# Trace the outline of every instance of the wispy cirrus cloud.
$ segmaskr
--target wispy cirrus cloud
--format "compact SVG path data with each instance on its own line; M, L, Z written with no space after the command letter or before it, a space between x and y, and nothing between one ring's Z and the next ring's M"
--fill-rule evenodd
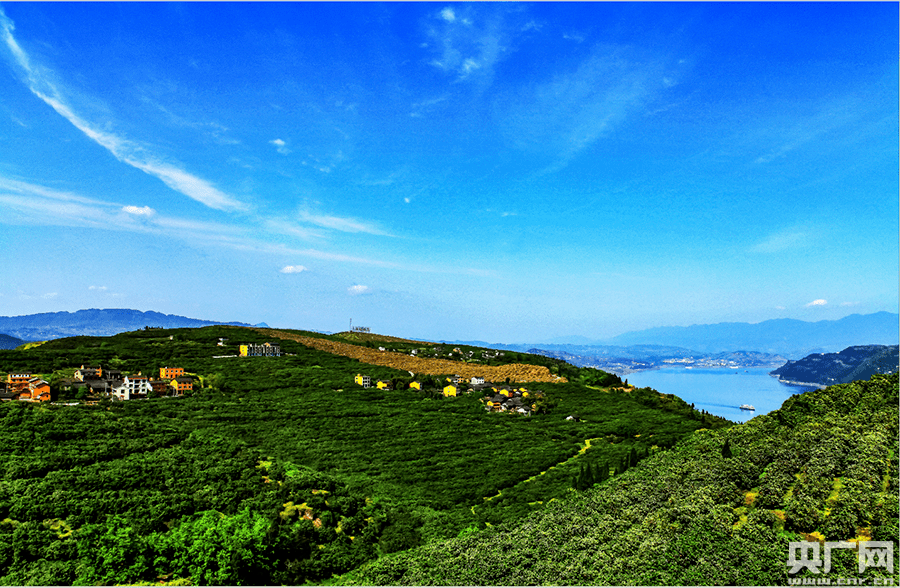
M821 103L807 105L803 113L792 113L790 119L785 116L773 118L768 126L755 133L757 140L775 143L774 147L768 147L767 151L756 158L755 164L767 164L788 157L796 151L802 151L821 144L829 136L833 134L843 147L847 141L861 141L866 131L865 125L860 123L876 108L866 101L854 95L825 99ZM841 128L847 131L835 135Z
M162 160L137 143L103 130L87 121L71 107L50 71L33 63L29 56L18 43L14 35L14 24L0 8L0 36L24 75L25 81L30 91L94 142L105 148L119 161L157 178L170 188L211 208L219 210L245 210L247 206L221 191L208 181L191 174L174 164Z
M409 266L385 260L343 253L324 251L312 248L300 249L266 241L251 234L261 232L255 227L165 216L146 206L127 205L90 198L36 184L0 177L0 223L27 224L37 226L56 226L79 227L158 235L163 238L175 239L197 246L210 246L265 255L304 257L333 262L349 263L422 272L437 271L428 267ZM289 233L285 223L258 218L264 236L271 239ZM340 219L326 216L331 224L341 226Z
M391 236L390 234L382 230L374 224L355 219L325 215L318 215L303 211L298 216L300 221L315 225L321 227L349 233L364 233L383 236Z
M788 250L804 247L808 244L808 232L797 229L787 229L772 234L768 236L763 240L750 247L750 251L754 253L777 253Z
M258 225L235 225L162 215L148 206L129 205L89 198L68 192L0 176L0 224L25 224L37 226L65 226L154 235L164 239L178 240L193 246L221 248L267 256L317 259L328 262L345 263L416 272L455 275L493 275L483 270L455 266L441 267L394 262L389 260L321 249L290 247L280 242L292 225L269 219L256 219ZM359 222L327 216L329 224L341 226L342 222ZM294 270L295 274L303 265L290 265Z
M638 112L664 87L663 78L664 65L662 60L632 55L628 49L611 46L596 46L590 55L567 72L559 73L551 79L536 83L508 97L498 99L496 106L497 116L506 141L515 148L540 155L552 161L540 174L552 173L566 167L573 158L599 140L633 113Z
M805 305L807 307L825 306L828 304L827 300L823 299L817 299L810 302Z

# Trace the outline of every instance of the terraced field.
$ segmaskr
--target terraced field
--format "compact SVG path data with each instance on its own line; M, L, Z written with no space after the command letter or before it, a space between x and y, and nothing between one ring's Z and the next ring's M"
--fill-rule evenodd
M382 351L356 345L320 338L308 337L274 329L254 328L255 331L270 337L295 341L309 347L330 353L356 359L365 363L393 368L428 375L457 374L465 378L479 376L493 382L504 382L507 377L512 382L566 382L567 380L551 374L547 367L522 364L511 364L499 366L486 366L442 359L420 358L394 352Z

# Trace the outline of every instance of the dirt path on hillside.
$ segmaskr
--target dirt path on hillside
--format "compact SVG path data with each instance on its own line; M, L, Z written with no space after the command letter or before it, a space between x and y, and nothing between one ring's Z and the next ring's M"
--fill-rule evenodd
M443 374L457 374L464 378L483 377L489 382L502 383L508 377L511 382L566 382L566 378L560 378L551 374L547 367L522 364L511 364L500 366L487 366L442 359L419 358L400 353L385 351L324 339L304 336L273 329L253 328L258 332L274 338L296 341L306 346L337 355L353 358L365 363L409 371L418 374L436 375Z

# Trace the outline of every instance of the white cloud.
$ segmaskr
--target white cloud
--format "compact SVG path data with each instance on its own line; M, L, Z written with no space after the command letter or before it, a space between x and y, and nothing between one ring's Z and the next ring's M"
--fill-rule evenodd
M848 302L843 302L839 305L842 307L849 307L856 306L860 304L859 302L852 302L846 301Z
M481 25L474 25L471 18L458 16L454 9L447 7L440 12L441 22L429 29L428 34L433 42L425 43L420 46L438 54L428 62L444 71L456 73L459 80L467 79L474 71L479 71L478 79L488 79L492 76L494 64L500 60L506 50L507 40L511 36L509 28L499 16L487 19L478 19Z
M122 207L122 210L127 213L132 215L150 217L156 214L154 210L148 206L139 207L130 205Z
M90 287L89 285L89 290L106 291L108 288L105 286L97 286L91 285Z
M812 301L805 305L807 307L819 306L823 306L827 305L827 300L823 299L817 299Z
M217 189L207 181L192 175L174 165L159 160L153 156L141 145L96 128L81 117L68 105L57 85L50 81L50 74L32 64L28 55L18 44L12 33L14 26L11 20L0 10L0 29L4 41L25 74L29 90L77 128L90 139L103 147L121 162L131 166L159 179L170 188L216 210L244 210L246 206Z
M52 293L46 293L41 296L41 298L46 299L52 299L57 297L59 293L55 292L50 292Z
M290 274L296 273L300 273L307 270L307 268L301 265L289 265L284 267L280 271L281 273Z
M355 285L348 288L348 292L352 295L359 295L367 293L369 291L369 287L364 285Z
M281 139L275 139L268 142L275 146L278 153L285 155L291 153L291 150L286 147L286 142Z

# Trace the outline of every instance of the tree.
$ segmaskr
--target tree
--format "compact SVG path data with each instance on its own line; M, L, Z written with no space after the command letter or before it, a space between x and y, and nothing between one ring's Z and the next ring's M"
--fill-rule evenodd
M730 447L730 443L728 439L727 438L721 450L722 456L724 458L731 458L732 456L732 451Z

